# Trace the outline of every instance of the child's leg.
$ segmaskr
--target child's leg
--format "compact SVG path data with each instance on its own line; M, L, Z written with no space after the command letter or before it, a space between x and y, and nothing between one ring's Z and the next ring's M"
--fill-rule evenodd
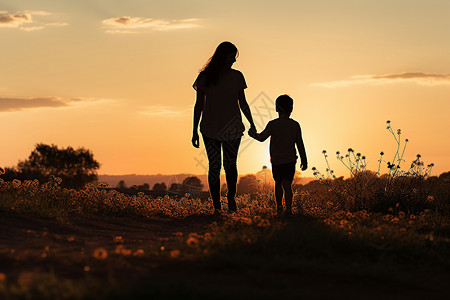
M286 208L286 212L291 212L292 208L292 200L293 196L292 185L292 180L287 179L283 179L282 183L282 187L284 191L285 202Z
M275 194L277 207L277 211L280 212L282 211L282 205L283 191L282 182L278 181L275 181Z

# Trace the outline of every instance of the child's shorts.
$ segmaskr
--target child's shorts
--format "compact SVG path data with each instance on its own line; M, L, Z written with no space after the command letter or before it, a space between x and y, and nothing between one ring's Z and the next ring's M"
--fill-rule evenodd
M291 181L293 181L293 180L295 173L295 169L296 161L290 163L278 165L272 165L272 172L274 180L278 182L283 180L284 179Z

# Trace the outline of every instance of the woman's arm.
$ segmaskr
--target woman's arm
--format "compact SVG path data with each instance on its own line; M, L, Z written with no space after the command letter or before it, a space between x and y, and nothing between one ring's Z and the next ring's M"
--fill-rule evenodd
M256 133L256 128L253 120L250 108L246 100L245 94L243 89L241 90L240 91L238 96L239 104L240 108L244 114L250 124L250 130L255 131Z
M193 121L193 126L192 145L197 148L199 148L199 140L198 127L200 120L201 115L203 111L204 102L205 96L204 92L198 89L197 90L196 97L196 101L194 106Z

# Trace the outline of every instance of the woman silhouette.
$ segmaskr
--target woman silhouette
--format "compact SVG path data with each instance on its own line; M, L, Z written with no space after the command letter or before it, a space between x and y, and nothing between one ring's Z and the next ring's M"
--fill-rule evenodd
M196 102L194 108L192 143L194 147L199 148L199 141L198 126L199 122L209 162L208 181L211 196L216 214L221 212L220 192L221 153L223 149L223 164L226 176L228 191L227 195L228 205L228 210L232 212L236 211L235 195L238 175L237 170L237 155L242 136L245 128L242 122L240 110L242 111L249 122L252 129L256 130L249 106L246 100L244 90L247 86L243 74L239 71L231 68L238 55L237 47L229 42L222 42L216 49L213 55L207 62L200 72L193 85L196 92Z

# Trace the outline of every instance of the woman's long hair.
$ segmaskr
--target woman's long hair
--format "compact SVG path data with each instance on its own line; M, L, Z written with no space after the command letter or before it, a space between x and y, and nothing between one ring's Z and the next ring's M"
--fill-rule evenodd
M236 53L236 58L238 55L238 50L236 46L230 42L224 41L217 47L213 55L207 62L201 70L201 73L207 77L205 82L206 86L213 85L217 83L220 73L224 69L226 56L232 53Z

